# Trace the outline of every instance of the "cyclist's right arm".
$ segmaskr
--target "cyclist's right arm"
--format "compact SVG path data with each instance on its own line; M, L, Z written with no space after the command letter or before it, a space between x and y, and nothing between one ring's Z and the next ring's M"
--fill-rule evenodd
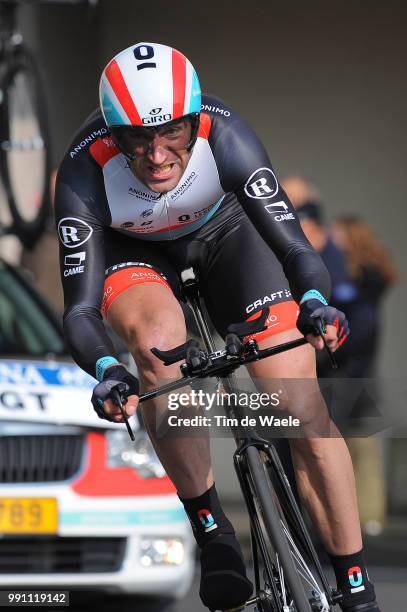
M56 187L55 211L60 250L60 269L64 295L64 331L67 344L72 356L78 365L91 375L96 378L96 364L101 358L109 356L116 358L113 345L105 330L100 311L103 294L105 263L104 240L105 227L109 225L109 214L101 171L86 154L79 159L64 158L58 173Z
M95 387L92 397L92 403L99 417L118 422L123 420L118 407L113 404L110 398L112 381L127 384L126 391L129 400L126 410L128 416L134 414L138 401L138 381L123 365L119 364L111 341L105 330L100 310L103 296L105 265L105 252L104 239L105 229L110 223L109 210L106 199L103 177L99 169L87 155L83 155L77 160L65 159L58 172L56 191L55 210L60 249L60 266L65 305L64 318L64 332L67 344L72 356L78 365L101 382Z

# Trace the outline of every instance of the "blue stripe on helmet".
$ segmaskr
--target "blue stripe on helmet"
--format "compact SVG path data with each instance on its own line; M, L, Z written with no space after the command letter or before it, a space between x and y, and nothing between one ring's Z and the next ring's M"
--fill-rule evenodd
M108 95L104 92L102 103L103 110L106 122L108 126L117 125L128 125L129 123L128 121L124 121L122 116L115 107Z
M189 109L188 113L200 112L201 108L201 90L199 80L197 74L195 70L193 70L192 82L191 95Z

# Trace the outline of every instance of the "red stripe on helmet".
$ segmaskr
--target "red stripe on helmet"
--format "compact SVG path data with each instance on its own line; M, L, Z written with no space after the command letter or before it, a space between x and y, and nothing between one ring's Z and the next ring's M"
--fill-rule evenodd
M136 107L133 101L122 74L119 66L116 60L112 60L105 70L106 76L121 105L126 113L132 125L142 125L142 122Z
M186 84L186 58L181 53L174 49L172 51L172 66L173 88L173 120L184 115L184 107Z

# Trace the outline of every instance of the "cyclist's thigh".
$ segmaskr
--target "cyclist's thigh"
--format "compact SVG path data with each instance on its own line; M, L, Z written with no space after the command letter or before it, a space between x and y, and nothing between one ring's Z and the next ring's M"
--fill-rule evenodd
M229 324L256 317L262 308L269 307L269 313L266 330L254 335L261 348L298 338L300 334L296 327L298 312L298 306L291 296L288 283L280 263L277 258L248 219L243 219L236 231L231 231L226 239L217 244L212 254L212 263L208 266L205 281L205 293L208 311L219 332L223 335ZM324 427L326 423L326 412L320 400L318 387L315 377L315 351L309 344L272 358L259 361L250 365L248 369L258 390L270 393L280 389L284 391L278 408L286 408L294 402L299 412L307 411L307 419L315 421L320 418ZM284 379L292 378L290 383Z
M255 318L263 308L270 308L266 331L256 335L256 339L260 340L290 330L295 330L298 311L298 307L291 295L288 282L281 265L273 251L265 242L247 217L243 217L232 231L218 241L211 254L204 281L204 290L207 308L213 322L220 334L224 335L229 324Z
M130 334L133 341L142 340L148 343L156 341L155 345L164 348L162 342L175 344L180 338L185 336L185 320L179 303L180 295L178 276L168 258L163 256L158 244L153 245L109 231L106 235L106 274L101 312L114 329L124 340L129 340Z

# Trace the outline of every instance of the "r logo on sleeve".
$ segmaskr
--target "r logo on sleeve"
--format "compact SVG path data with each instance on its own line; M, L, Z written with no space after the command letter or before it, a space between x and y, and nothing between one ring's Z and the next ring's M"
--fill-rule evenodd
M83 245L91 236L94 230L87 223L80 219L71 217L65 217L58 222L58 233L61 243L68 248L75 248Z
M278 190L278 182L273 172L270 168L262 167L253 172L245 184L244 190L247 196L256 199L266 199L274 196Z

